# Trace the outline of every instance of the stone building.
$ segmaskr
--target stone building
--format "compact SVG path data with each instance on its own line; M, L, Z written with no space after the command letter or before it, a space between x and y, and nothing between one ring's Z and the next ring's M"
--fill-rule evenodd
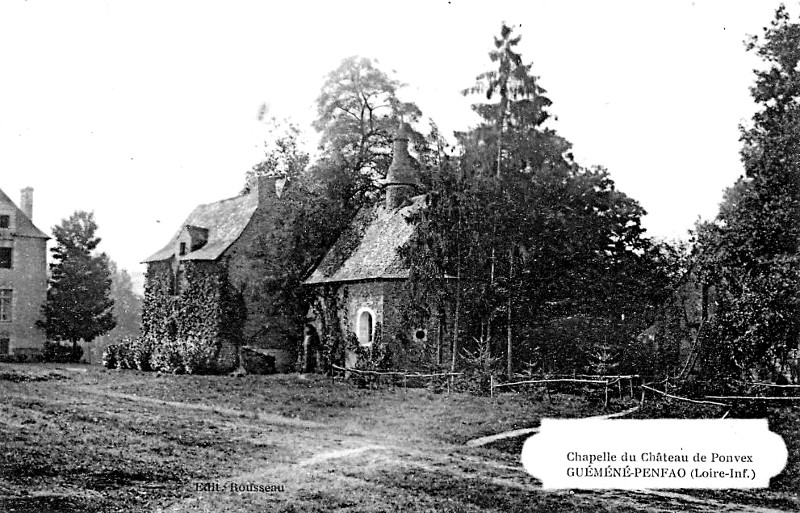
M241 345L256 352L274 357L277 371L287 371L296 359L290 340L293 334L284 317L268 312L269 300L256 285L265 272L264 259L259 254L259 247L264 244L264 235L280 229L278 210L285 181L274 177L259 177L246 194L195 208L166 245L143 262L147 264L142 326L143 335L160 340L191 337L220 338L224 344L219 366L223 368L235 365L234 346Z
M344 359L347 367L358 365L358 354L381 345L390 349L391 366L395 368L418 369L422 366L439 364L449 359L449 344L445 341L446 325L444 312L434 312L426 318L415 320L408 315L408 281L410 270L397 251L416 233L412 216L425 208L426 196L419 194L419 183L408 149L407 129L402 125L394 139L393 160L387 174L385 201L363 209L323 258L303 285L315 288L317 299L311 313L304 346L305 359L304 366L308 371L315 366L314 341L321 337L321 344L331 344L324 338L331 337L331 324L345 340Z
M0 189L0 354L34 354L40 351L45 341L45 332L35 325L41 317L42 308L46 301L47 289L46 242L48 237L32 223L33 189L29 187L22 190L20 208Z

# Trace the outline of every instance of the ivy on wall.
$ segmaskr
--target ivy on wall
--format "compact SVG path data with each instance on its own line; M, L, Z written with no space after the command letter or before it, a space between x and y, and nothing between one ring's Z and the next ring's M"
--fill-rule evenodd
M174 294L174 277L171 263L151 263L147 269L142 321L142 333L144 338L153 340L156 345L172 345L179 340L193 340L193 351L212 354L219 370L229 370L239 364L238 351L223 351L226 347L239 348L243 338L243 328L246 317L246 309L242 292L234 289L228 282L227 262L205 262L185 261L180 264L186 280L181 280L185 286L178 294Z
M340 288L335 285L325 284L317 287L317 295L312 306L315 316L320 325L319 333L321 348L322 371L330 373L332 365L345 366L345 335L342 330L341 319L346 315L347 287Z

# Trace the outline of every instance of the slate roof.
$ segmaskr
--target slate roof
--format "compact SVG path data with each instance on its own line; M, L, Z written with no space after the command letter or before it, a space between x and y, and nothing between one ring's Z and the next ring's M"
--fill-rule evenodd
M182 260L215 260L221 256L223 252L237 240L250 221L258 206L258 194L251 193L246 195L228 199L213 203L201 205L195 208L166 246L146 259L144 263L166 260L171 258L175 255L178 238L187 225L194 227L204 228L208 230L208 239L204 246L181 257Z
M16 229L14 233L17 236L37 238L49 239L50 237L37 228L24 212L0 189L0 202L7 202L16 208L17 212L16 219Z
M412 197L412 204L398 209L387 209L382 202L371 208L366 208L360 212L356 218L328 252L309 278L303 284L310 285L326 283L381 279L404 279L409 277L409 270L397 253L397 249L404 245L412 237L416 226L408 221L409 216L421 209L425 202L425 195Z

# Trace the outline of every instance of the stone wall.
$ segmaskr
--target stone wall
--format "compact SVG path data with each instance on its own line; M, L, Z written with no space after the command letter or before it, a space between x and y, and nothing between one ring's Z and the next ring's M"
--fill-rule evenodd
M411 321L404 312L409 300L405 288L407 283L403 280L374 280L340 285L338 294L341 305L340 318L342 331L346 338L352 334L358 338L359 325L358 317L364 310L374 314L374 325L380 328L380 343L387 344L391 353L393 369L420 370L439 363L445 364L450 358L451 337L447 315L441 326L439 317L435 315L423 321ZM347 351L345 363L349 366L355 365L356 357L353 351Z
M291 371L297 358L297 350L302 334L284 313L275 311L277 292L265 291L262 281L283 271L273 264L274 256L279 254L283 249L273 241L282 239L288 230L281 222L281 202L275 191L275 179L262 179L259 183L259 206L250 222L237 240L226 250L221 258L227 260L229 281L234 288L242 293L247 312L243 332L245 345L261 349L276 359L276 371L281 372Z
M36 321L42 319L42 308L46 301L47 287L46 256L46 240L41 238L23 237L1 237L0 245L12 248L12 256L13 260L11 269L0 269L0 289L12 289L12 322L0 322L0 337L10 339L9 353L34 353L39 351L45 341L45 332L36 327Z

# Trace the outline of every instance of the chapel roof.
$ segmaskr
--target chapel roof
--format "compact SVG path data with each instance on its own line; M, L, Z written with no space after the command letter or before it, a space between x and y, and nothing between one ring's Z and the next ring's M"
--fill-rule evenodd
M371 207L362 209L353 221L328 252L304 284L309 285L328 283L382 279L405 279L409 277L409 269L397 252L412 236L416 228L416 224L408 220L425 205L426 195L420 195L411 199L411 204L397 209L388 208L381 202Z

